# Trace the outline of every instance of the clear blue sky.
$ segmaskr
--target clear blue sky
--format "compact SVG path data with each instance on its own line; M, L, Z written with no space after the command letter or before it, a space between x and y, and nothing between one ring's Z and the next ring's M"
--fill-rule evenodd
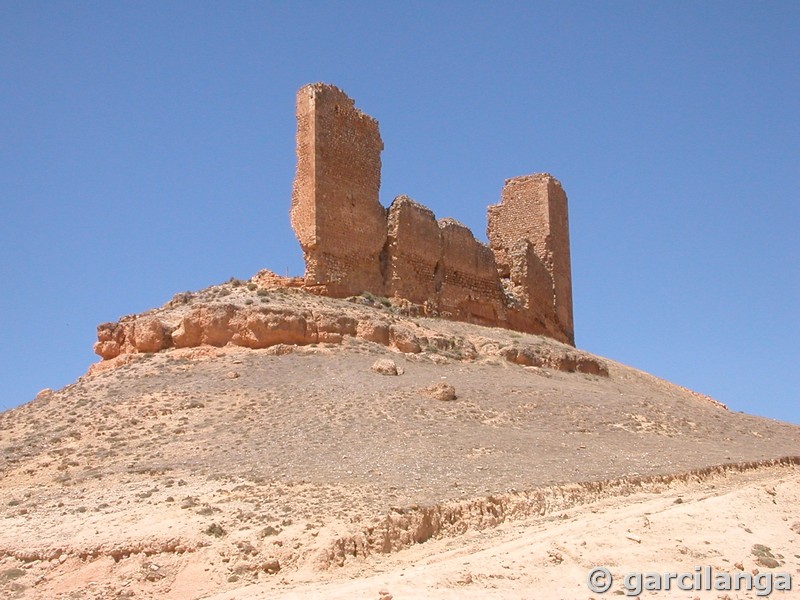
M709 394L735 409L800 423L800 203L800 2L308 2L4 2L0 3L0 248L2 255L0 409L30 401L42 387L58 388L77 379L96 358L91 351L96 324L160 305L176 294L269 268L285 275L302 273L302 255L289 226L288 212L294 168L294 94L301 85L318 80L337 84L380 123L384 141L382 203L403 192L432 208L439 217L455 216L485 240L485 206L498 201L504 178L546 170L560 179L569 195L577 346Z

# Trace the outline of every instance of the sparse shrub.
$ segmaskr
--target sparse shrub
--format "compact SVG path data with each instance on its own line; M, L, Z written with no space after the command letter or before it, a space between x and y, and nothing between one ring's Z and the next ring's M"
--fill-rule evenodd
M257 293L258 296L267 296L269 295L269 291L265 289L261 288L263 289L259 289Z
M374 306L382 306L386 308L392 308L391 302L388 298L384 297L380 297L376 296L370 292L364 291L359 295L366 300L366 304Z
M223 537L227 533L223 527L216 523L212 523L209 527L204 530L205 534L215 537Z
M169 304L172 306L178 305L185 304L189 303L194 298L194 294L188 291L180 293L174 295Z
M218 295L221 296L226 296L231 294L231 290L226 288L223 288L218 291Z
M244 301L244 302L246 305L250 305L253 304L253 300L249 298Z
M229 281L230 285L234 287L238 287L242 286L244 282L236 278L232 277Z
M262 529L259 535L262 538L279 534L282 530L279 528L273 527L271 524Z
M196 498L191 496L186 496L188 497L185 497L180 505L181 509L187 509L193 507L197 505L197 500Z
M247 284L247 289L250 291L255 291L257 288L257 284L251 282Z

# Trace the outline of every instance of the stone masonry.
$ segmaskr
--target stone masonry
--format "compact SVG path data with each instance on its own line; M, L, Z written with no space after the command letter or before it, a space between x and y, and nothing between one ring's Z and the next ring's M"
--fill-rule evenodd
M487 234L501 277L509 279L526 297L531 307L538 305L547 312L554 311L555 320L568 339L573 340L574 336L567 199L559 181L548 174L536 174L507 180L503 189L500 204L489 207ZM541 303L546 299L541 297L532 302L527 296L540 296L547 283L543 281L542 266L551 278L552 290L548 290L548 307ZM553 319L553 315L548 313L547 320ZM525 241L532 252L525 248Z
M332 86L317 84L303 87L297 94L297 170L292 197L291 222L306 257L305 285L310 288L319 287L322 292L342 297L370 290L380 295L383 291L383 279L380 260L386 241L386 212L378 200L381 170L380 154L383 148L377 122L354 107L354 102L340 90Z
M498 205L488 207L488 246L478 241L465 226L452 219L437 220L433 212L404 195L396 198L387 210L379 202L382 142L377 121L355 108L354 101L335 86L317 83L302 87L297 94L297 168L290 211L291 223L303 250L306 264L304 288L325 295L344 297L368 292L416 304L422 314L546 335L574 345L567 200L559 181L546 173L507 179Z

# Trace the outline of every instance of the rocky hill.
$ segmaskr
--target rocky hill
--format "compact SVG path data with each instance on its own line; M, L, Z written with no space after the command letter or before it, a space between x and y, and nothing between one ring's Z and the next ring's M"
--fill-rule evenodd
M315 296L265 272L248 281L233 281L195 293L180 294L164 307L99 327L97 351L104 358L75 383L0 415L0 506L5 520L0 536L0 593L7 598L192 598L277 597L293 588L300 597L317 597L319 582L337 582L340 573L378 573L383 559L454 540L476 540L475 532L504 531L502 527L555 517L621 498L689 493L691 484L733 488L736 476L758 482L758 473L796 481L800 427L732 412L718 402L639 371L543 337L416 315L413 304L368 295L337 299ZM389 598L378 586L345 589L340 597ZM489 598L490 585L477 584L447 584Z

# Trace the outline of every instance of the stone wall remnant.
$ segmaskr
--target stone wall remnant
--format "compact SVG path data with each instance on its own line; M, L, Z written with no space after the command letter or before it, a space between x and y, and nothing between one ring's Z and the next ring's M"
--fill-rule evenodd
M318 287L320 292L334 296L348 296L367 290L382 293L381 255L386 241L386 212L378 200L381 171L380 153L384 149L377 121L355 108L354 101L335 86L314 84L301 88L297 95L297 167L290 214L292 226L303 249L306 264L305 285L310 288Z
M574 343L574 334L567 198L559 181L547 173L542 173L508 179L502 191L500 204L489 206L487 234L501 277L513 277L513 272L530 271L530 266L514 264L514 260L531 260L528 253L515 254L512 250L521 240L530 242L534 254L549 272L553 287L551 301L559 329L570 343ZM523 286L528 294L541 292L530 284Z
M546 335L574 345L567 198L558 180L546 173L507 179L499 204L488 207L488 246L475 239L469 229L452 219L437 220L433 212L406 196L398 196L387 210L378 202L382 144L377 121L356 108L353 100L335 86L318 83L302 87L297 94L297 166L290 213L292 226L303 249L306 265L303 287L317 293L339 297L366 293L397 298L419 305L422 314Z
M385 288L387 294L422 305L428 313L448 318L492 326L502 320L504 312L503 292L491 250L476 239L468 228L452 219L436 220L434 213L406 196L400 196L394 200L388 212L387 258Z
M457 320L463 320L484 325L493 326L504 320L503 299L503 289L499 279L493 254L489 248L475 239L472 233L467 227L453 219L446 218L439 221L439 226L442 243L441 265L442 269L442 283L438 303L438 310L441 316Z
M442 244L439 226L433 212L406 196L398 196L388 209L387 270L386 286L389 294L404 298L414 303L422 305L437 295L441 290L443 282L443 267L441 263Z

